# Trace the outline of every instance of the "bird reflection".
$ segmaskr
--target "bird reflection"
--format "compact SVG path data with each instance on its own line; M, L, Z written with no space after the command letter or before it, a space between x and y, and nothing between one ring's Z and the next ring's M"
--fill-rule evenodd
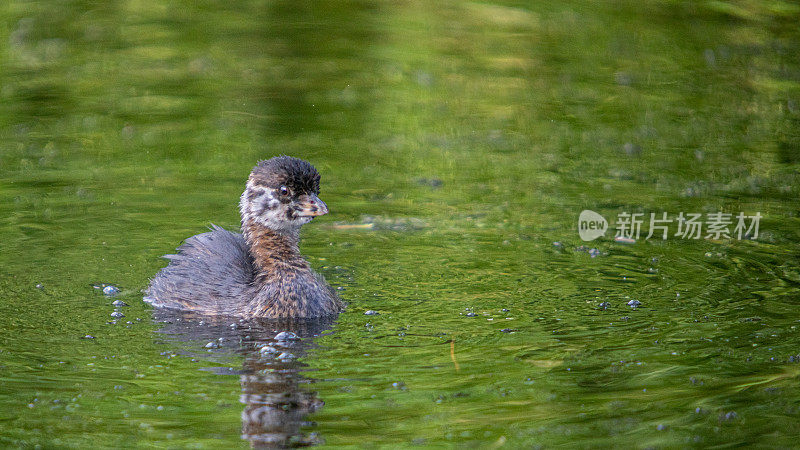
M213 354L238 354L244 357L242 368L239 372L241 389L240 402L245 405L242 414L242 438L250 442L252 448L279 448L314 445L322 442L315 433L303 434L301 428L309 423L305 421L306 416L322 407L325 403L305 386L311 381L301 375L306 366L301 359L314 345L314 339L332 327L336 317L316 319L243 319L214 316L205 316L179 311L155 310L154 319L165 324L159 331L174 340L195 343L199 347L211 349Z

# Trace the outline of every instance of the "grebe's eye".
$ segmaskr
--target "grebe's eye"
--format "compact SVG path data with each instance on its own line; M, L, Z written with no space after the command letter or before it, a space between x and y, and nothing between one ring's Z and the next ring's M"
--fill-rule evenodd
M279 192L281 196L286 196L289 194L289 190L285 185L281 185L279 188Z

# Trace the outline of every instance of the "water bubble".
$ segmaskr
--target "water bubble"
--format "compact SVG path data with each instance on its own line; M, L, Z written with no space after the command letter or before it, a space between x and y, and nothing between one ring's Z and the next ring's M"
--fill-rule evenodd
M268 345L264 345L259 351L262 354L268 354L266 353L273 354L281 352L274 347Z
M119 293L119 289L115 286L111 285L108 285L103 288L103 293L108 296L114 296L118 294Z
M284 352L282 353L275 358L277 359L287 361L295 359L295 357L292 353L286 352Z
M295 334L291 332L285 331L278 333L274 338L275 340L280 341L284 341L299 340L300 338Z

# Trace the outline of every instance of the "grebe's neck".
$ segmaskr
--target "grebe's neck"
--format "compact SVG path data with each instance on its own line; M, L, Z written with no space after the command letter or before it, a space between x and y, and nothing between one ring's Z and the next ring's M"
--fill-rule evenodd
M277 231L269 228L252 220L244 220L242 226L242 232L253 259L258 272L263 275L274 274L278 271L294 268L307 268L308 264L302 257L299 251L299 228L282 231Z

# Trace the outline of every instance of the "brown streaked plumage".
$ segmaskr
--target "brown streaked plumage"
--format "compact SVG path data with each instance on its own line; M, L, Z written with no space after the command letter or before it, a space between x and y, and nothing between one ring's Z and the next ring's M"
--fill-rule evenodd
M240 211L242 219L242 234L232 233L212 224L212 231L188 238L175 255L165 255L171 262L157 274L146 291L145 301L157 307L185 310L202 313L245 317L288 318L319 317L337 314L345 306L321 275L316 274L300 253L298 245L300 227L317 216L328 213L327 206L318 197L320 176L310 163L296 158L281 156L260 162L254 167L240 200Z

